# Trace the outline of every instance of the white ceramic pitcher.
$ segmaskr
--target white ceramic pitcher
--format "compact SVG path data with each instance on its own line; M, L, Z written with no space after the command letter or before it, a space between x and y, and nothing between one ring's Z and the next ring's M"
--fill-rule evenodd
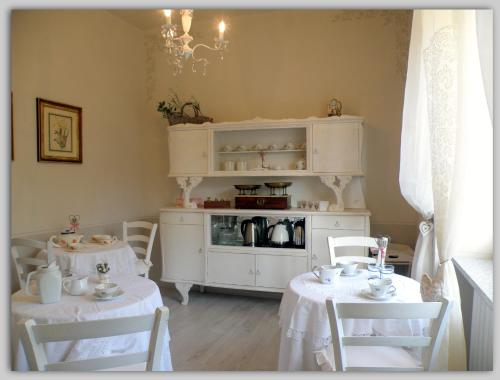
M36 283L40 297L40 302L43 304L58 302L61 298L62 278L61 272L58 266L53 263L51 265L38 267L35 271L29 273L26 279L26 285L25 292L29 295L33 295L31 292L29 287L31 276L35 275L36 279Z

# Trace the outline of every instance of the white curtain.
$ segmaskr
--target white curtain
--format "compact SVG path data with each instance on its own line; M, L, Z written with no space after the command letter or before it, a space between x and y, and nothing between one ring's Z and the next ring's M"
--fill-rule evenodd
M455 300L446 339L442 342L441 369L466 370L465 343L458 285L451 258L459 253L486 256L492 252L492 125L482 76L476 25L476 10L414 10L405 96L401 148L400 185L403 196L422 216L425 221L420 226L420 234L415 252L413 277L419 280L425 271L443 281L443 294Z

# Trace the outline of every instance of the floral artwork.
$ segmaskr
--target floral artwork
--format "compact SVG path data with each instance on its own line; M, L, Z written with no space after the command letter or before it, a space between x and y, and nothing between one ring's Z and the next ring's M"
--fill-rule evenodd
M38 137L38 161L52 161L73 162L82 163L82 108L37 98L37 115Z

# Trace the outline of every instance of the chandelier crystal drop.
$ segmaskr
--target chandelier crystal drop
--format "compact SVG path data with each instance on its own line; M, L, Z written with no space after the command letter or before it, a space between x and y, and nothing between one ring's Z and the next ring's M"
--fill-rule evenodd
M214 43L212 47L205 44L199 43L191 47L190 44L194 39L189 33L191 26L194 11L191 9L181 9L178 14L181 16L182 34L179 26L172 23L172 9L163 10L166 22L161 28L161 34L163 38L163 48L168 56L170 62L174 67L173 75L181 74L185 63L191 58L192 60L192 71L197 73L197 66L201 65L203 69L203 75L206 75L207 65L210 63L207 58L197 56L201 50L202 47L219 53L222 61L224 51L227 50L228 41L224 39L224 34L226 27L224 20L220 22L218 28L218 36L214 38Z

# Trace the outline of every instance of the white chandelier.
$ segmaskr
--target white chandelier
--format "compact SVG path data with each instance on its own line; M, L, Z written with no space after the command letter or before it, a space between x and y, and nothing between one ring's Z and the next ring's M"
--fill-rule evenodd
M166 23L161 28L161 34L164 39L164 48L169 57L169 61L174 67L174 75L181 73L184 65L191 56L192 60L192 71L197 72L196 68L197 64L201 64L203 68L203 75L206 75L206 67L209 63L208 59L204 57L197 57L195 54L198 48L203 47L213 51L219 52L221 61L223 58L223 52L227 49L228 41L224 39L225 24L223 20L218 25L219 31L218 37L214 38L214 43L213 47L199 43L191 47L190 44L194 39L189 33L191 26L193 15L193 9L181 9L179 12L181 16L182 26L184 34L180 35L180 31L177 25L172 24L172 10L162 10L166 18Z

